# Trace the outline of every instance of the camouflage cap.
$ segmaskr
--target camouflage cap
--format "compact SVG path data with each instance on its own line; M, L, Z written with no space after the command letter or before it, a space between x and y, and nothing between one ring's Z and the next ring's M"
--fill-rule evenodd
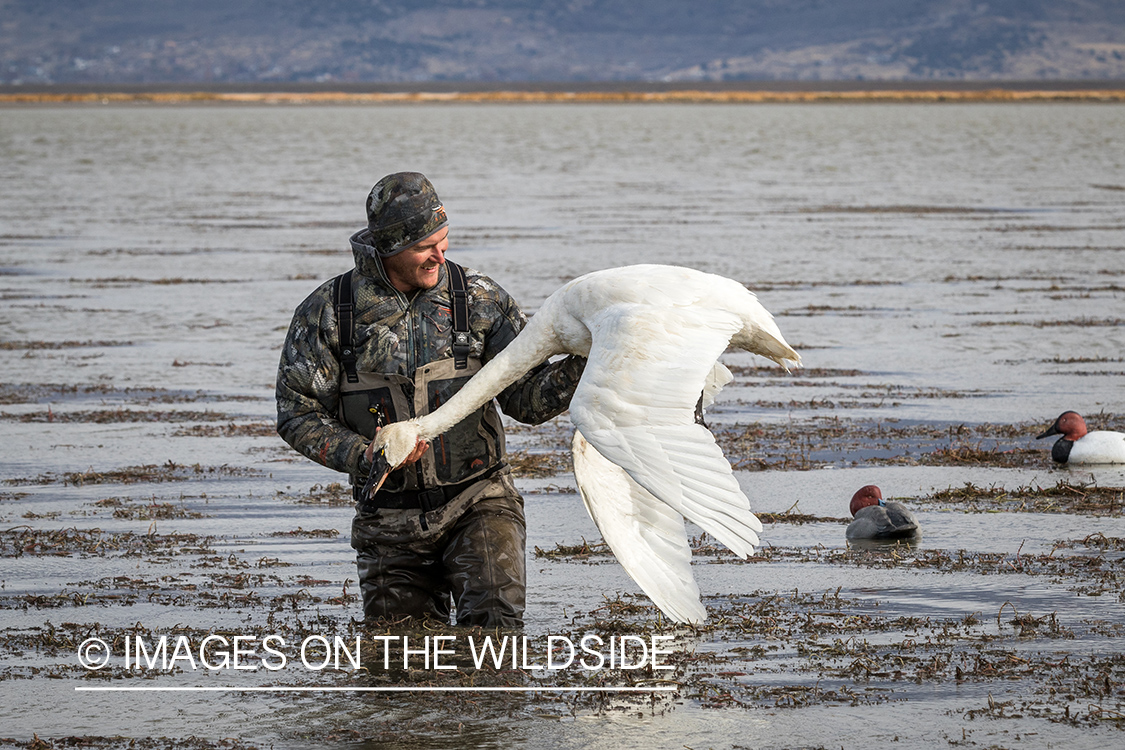
M446 213L431 182L421 173L401 172L386 176L376 183L370 192L366 203L371 242L380 256L385 257L393 256L426 238L447 224Z

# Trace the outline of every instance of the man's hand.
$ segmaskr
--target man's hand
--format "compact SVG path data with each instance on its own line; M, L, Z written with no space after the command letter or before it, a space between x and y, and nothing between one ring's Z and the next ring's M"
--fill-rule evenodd
M392 468L396 469L417 462L429 448L429 443L419 439L414 449L400 465ZM369 465L372 462L374 453L374 441L366 447L365 457ZM381 428L377 428L376 433L377 434Z

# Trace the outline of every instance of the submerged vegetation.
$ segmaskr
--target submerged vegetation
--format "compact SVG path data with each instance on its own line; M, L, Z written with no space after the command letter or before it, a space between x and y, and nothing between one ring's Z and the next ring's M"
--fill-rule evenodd
M1118 515L1125 507L1125 488L1100 487L1090 483L1074 483L1060 479L1053 487L1025 486L1010 490L997 486L984 488L968 483L959 488L949 488L918 499L924 503L933 502L945 506L973 512L1016 512L1063 513L1085 515Z
M78 472L66 472L60 475L51 473L42 474L34 478L16 478L6 479L5 483L11 485L42 485L57 484L77 486L89 484L127 484L161 482L171 482L222 477L240 477L261 475L260 471L252 468L230 466L206 467L199 464L189 466L179 465L170 460L162 464L147 464L116 469L96 470L92 468Z

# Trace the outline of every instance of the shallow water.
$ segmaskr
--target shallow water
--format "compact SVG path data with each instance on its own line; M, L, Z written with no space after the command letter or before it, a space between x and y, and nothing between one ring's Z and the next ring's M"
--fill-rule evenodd
M924 499L949 487L1125 486L1124 468L1059 469L1033 437L1067 408L1121 430L1125 365L1125 107L1118 105L830 105L8 108L0 112L0 228L0 418L7 448L0 470L0 522L5 530L0 619L5 637L0 724L9 738L89 736L237 737L265 745L457 746L852 746L901 738L926 747L968 741L983 745L1097 747L1120 742L1124 674L1120 550L1058 543L1125 536L1121 513L978 511ZM852 491L870 482L916 506L925 533L914 549L848 556L840 522L770 523L762 537L768 556L748 564L701 553L695 570L715 622L738 622L723 609L790 595L778 619L824 608L803 599L832 593L883 628L866 636L885 651L820 657L806 640L729 629L679 634L684 648L716 656L722 667L686 667L677 696L652 705L454 695L446 703L423 696L74 692L85 680L70 647L47 644L53 628L118 633L142 623L151 633L288 627L288 632L342 632L357 613L347 505L310 500L310 489L340 478L289 451L269 430L275 364L292 308L319 282L350 267L347 236L362 224L362 201L375 178L400 168L425 171L436 184L453 222L451 258L490 273L531 311L562 281L598 268L642 262L678 263L730 276L755 289L813 376L738 376L708 418L719 431L761 426L770 470L737 472L757 511L843 518ZM527 495L530 635L593 627L597 607L638 590L611 558L534 557L534 550L598 539L568 476L519 480ZM1021 425L1022 437L998 439L1003 450L1040 450L1041 458L1020 464L888 465L877 458L919 459L918 447L881 439L869 425L937 427L955 444L958 425ZM1070 650L1109 686L1100 694L1040 665L1043 677L1003 677L970 665L989 647L1028 661ZM895 679L846 668L914 640L942 669ZM288 672L157 675L153 685L258 684L347 677ZM117 548L13 547L20 533L69 530L115 536ZM831 423L855 432L860 447L845 453L790 437L792 427ZM762 685L854 690L865 699L804 699L751 692ZM565 426L513 432L511 449L558 451ZM768 448L784 443L813 456L809 470L781 470ZM123 482L106 471L165 465L164 481ZM1102 561L1104 576L1048 566L1084 556ZM933 556L1000 555L957 570ZM1057 626L1016 624L1012 617L1055 613ZM737 698L719 707L699 683ZM728 354L730 366L762 366L749 355ZM780 649L752 657L734 649L773 644ZM957 638L940 633L971 617Z

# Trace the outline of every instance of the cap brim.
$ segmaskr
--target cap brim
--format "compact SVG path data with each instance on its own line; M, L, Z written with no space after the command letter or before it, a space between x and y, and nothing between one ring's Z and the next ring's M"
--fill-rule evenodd
M421 243L448 226L448 219L440 224L430 232L423 236L409 243L393 249L389 252L379 252L380 257L385 258L394 256Z

